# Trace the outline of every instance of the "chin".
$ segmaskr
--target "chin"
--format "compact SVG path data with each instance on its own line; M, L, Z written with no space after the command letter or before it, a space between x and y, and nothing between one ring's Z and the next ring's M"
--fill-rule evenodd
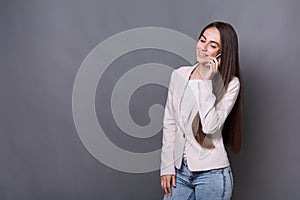
M199 62L205 58L203 57L197 57L196 61L197 59L197 62Z

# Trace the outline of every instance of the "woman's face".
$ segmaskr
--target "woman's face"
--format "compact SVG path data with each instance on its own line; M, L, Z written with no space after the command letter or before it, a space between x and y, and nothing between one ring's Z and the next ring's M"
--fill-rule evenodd
M208 57L215 57L221 50L221 41L220 34L218 29L214 27L212 27L207 29L206 29L201 37L197 43L196 50L197 59L198 63L201 59Z

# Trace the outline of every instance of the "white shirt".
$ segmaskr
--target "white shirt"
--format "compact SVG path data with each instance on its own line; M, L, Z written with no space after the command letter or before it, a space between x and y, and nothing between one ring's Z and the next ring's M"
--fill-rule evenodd
M183 119L186 123L188 115L191 111L190 109L189 111L190 104L194 102L195 100L196 99L198 103L198 98L196 98L198 96L199 92L198 83L200 80L196 80L196 79L194 80L189 80L188 82L188 86L187 86L185 91L183 97L181 105L181 111L183 118Z
M198 98L197 97L199 94L199 89L198 84L200 80L196 79L193 79L188 81L188 86L187 86L183 96L181 110L183 119L185 123L187 122L189 114L190 114L191 110L189 110L191 104L196 100L199 106ZM186 158L186 147L185 145L184 150L183 157Z

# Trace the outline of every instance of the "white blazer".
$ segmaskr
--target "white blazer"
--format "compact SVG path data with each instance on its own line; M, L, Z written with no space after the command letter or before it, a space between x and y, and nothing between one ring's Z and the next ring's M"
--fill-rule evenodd
M166 104L165 108L163 124L163 132L161 158L161 162L160 175L175 174L175 167L180 170L184 149L186 153L188 166L191 171L202 171L230 166L226 151L224 147L222 136L222 127L236 100L239 92L240 84L239 80L236 76L231 80L225 93L221 100L215 105L216 97L213 93L212 82L211 80L202 80L198 82L199 90L198 98L191 106L191 112L186 122L184 122L181 111L181 101L188 83L189 78L196 65L188 67L181 67L173 71L171 76ZM214 148L207 148L199 144L194 137L195 127L193 126L197 125L197 118L201 120L202 128L203 132L208 135L204 139L213 142Z

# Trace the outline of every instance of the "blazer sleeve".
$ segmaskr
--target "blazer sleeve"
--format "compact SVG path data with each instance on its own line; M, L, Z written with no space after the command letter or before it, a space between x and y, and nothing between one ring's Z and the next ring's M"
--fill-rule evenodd
M200 81L199 84L199 112L202 125L202 131L206 134L212 134L221 128L234 105L238 95L240 87L240 83L238 78L234 77L230 82L225 93L220 101L215 105L216 101L216 97L213 93L212 81L208 80Z
M173 174L175 174L174 157L174 141L176 133L177 128L176 127L174 112L173 105L173 96L174 98L173 91L173 76L174 72L173 70L171 77L168 92L168 94L165 107L163 123L163 132L162 141L161 160L160 175Z

